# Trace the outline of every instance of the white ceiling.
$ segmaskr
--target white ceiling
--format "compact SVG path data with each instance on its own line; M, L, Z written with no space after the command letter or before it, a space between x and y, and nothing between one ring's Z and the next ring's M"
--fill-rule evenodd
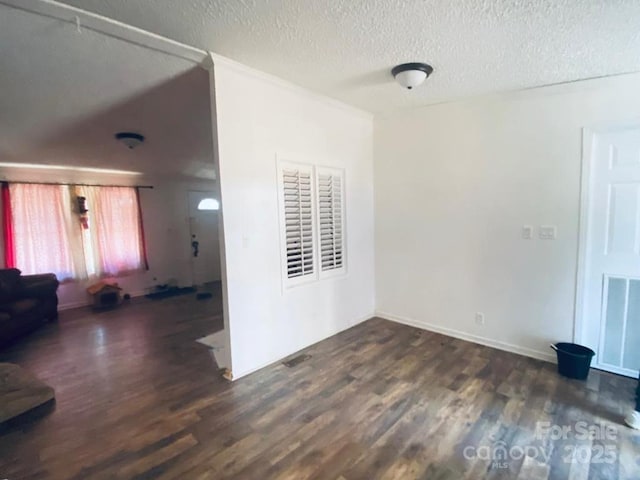
M69 4L107 16L193 46L210 50L353 105L375 112L440 102L458 98L640 70L640 0L288 0L64 0ZM424 86L411 92L404 91L392 82L389 71L393 65L409 61L425 61L435 66L435 73Z
M191 62L151 50L85 29L77 30L75 24L0 5L0 162L63 165L136 171L149 176L213 178L213 167L208 73ZM134 150L129 150L113 139L115 132L131 130L146 135L146 143ZM66 170L54 170L54 174L63 180L77 172ZM0 175L5 177L10 169L0 166ZM40 175L40 170L36 170L29 176ZM84 177L97 175L85 172Z

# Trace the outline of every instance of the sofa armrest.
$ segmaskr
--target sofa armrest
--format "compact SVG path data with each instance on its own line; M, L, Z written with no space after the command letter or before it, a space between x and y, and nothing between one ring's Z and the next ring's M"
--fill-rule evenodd
M20 297L24 298L27 297L31 297L40 298L53 295L56 293L59 283L55 274L49 273L47 274L25 275L21 276L21 286Z

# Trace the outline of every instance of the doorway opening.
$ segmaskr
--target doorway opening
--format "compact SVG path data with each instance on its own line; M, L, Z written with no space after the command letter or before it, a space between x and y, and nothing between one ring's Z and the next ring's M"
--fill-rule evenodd
M212 191L198 191L190 190L188 194L189 214L189 225L191 248L190 264L191 268L192 285L200 289L218 288L221 280L221 262L219 238L219 214L220 204L216 197L216 193Z

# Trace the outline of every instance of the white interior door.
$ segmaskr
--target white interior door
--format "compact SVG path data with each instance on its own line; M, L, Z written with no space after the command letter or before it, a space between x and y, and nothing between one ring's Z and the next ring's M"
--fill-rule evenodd
M211 192L189 191L189 219L191 250L192 282L194 286L221 280L221 273L218 228L218 210L201 210L197 207L203 199L215 197ZM197 241L197 248L193 245Z
M594 367L637 378L640 367L640 126L603 131L594 133L591 139L586 227L586 246L582 271L583 279L582 311L581 342L595 350Z

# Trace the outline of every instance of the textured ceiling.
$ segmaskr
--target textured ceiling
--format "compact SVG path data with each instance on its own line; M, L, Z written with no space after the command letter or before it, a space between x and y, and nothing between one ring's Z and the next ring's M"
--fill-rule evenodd
M189 62L84 29L78 31L73 24L0 5L0 162L61 165L136 171L149 175L158 176L211 178L213 173L208 73ZM146 143L134 150L129 150L113 139L114 133L125 130L140 132L146 136ZM66 177L75 172L58 170L55 175ZM7 167L0 167L0 174L7 174Z
M470 96L640 70L640 0L171 0L64 0L69 4L110 17L190 45L212 51L332 97L374 112L438 102ZM391 81L389 71L392 66L408 61L427 61L435 67L435 73L424 86L411 92L403 91Z

